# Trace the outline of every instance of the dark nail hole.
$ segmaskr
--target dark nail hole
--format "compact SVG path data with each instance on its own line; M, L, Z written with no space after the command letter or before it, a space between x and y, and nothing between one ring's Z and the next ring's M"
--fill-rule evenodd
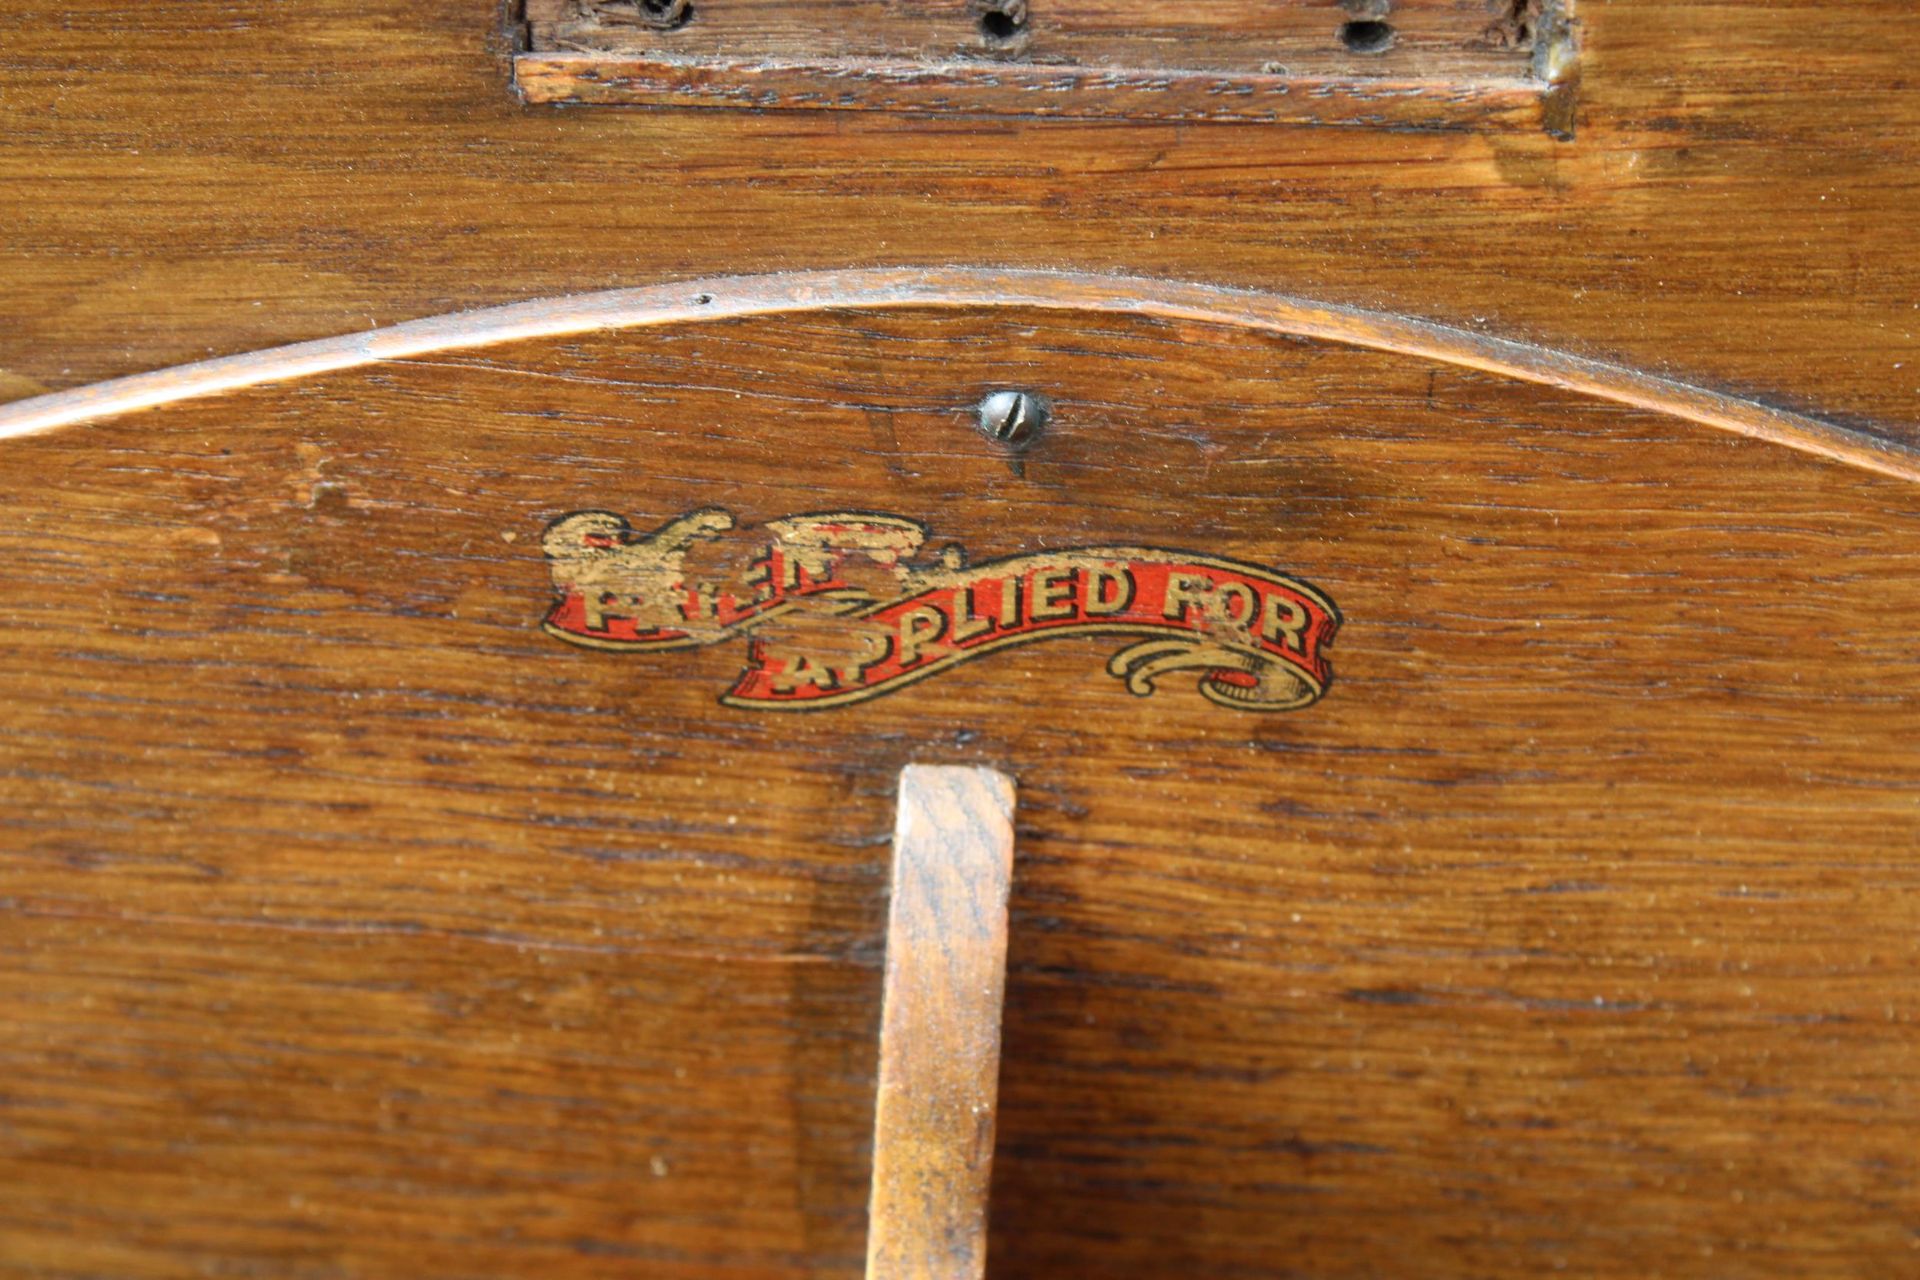
M647 25L662 30L678 29L693 18L693 10L690 0L639 0L638 7Z
M1017 14L996 10L983 13L980 19L981 30L990 39L1003 41L1012 39L1020 34L1024 26L1024 20Z
M1395 41L1395 32L1393 26L1385 21L1348 21L1339 28L1339 38L1349 51L1360 54L1375 54L1385 52Z
M713 301L713 295L703 293L695 296L693 301L696 306L703 306L710 305Z

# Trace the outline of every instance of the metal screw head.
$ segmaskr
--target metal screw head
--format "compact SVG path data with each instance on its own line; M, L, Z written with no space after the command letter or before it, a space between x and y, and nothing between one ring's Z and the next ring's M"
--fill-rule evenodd
M990 438L1016 449L1023 449L1031 445L1043 431L1050 417L1050 409L1044 398L1029 391L1002 390L989 393L979 404L978 423L980 430Z

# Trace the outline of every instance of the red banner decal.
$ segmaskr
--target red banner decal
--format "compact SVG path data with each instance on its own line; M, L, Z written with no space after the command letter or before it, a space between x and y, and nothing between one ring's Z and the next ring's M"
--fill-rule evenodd
M612 512L577 513L550 525L545 543L556 591L545 628L562 639L589 647L634 650L683 648L747 636L748 665L722 701L737 708L810 709L844 705L888 693L990 652L1060 636L1113 634L1131 640L1107 665L1138 696L1150 695L1158 678L1176 671L1197 671L1199 692L1219 705L1245 710L1291 710L1318 700L1332 680L1326 652L1339 626L1339 613L1323 594L1303 583L1251 564L1155 548L1096 547L1012 557L967 567L959 547L947 547L935 565L914 562L925 528L897 515L842 513L790 517L764 526L773 537L738 589L688 579L684 560L690 547L734 527L730 514L707 508L641 536ZM832 620L834 643L766 623L797 608ZM855 564L881 573L885 595L848 574Z

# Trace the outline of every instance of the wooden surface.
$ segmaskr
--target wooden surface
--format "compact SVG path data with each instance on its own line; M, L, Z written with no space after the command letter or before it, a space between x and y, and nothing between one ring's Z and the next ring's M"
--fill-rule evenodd
M1920 43L1920 11L1905 0L1677 5L1668 0L1610 0L1581 14L1581 123L1577 141L1459 129L1385 130L918 120L878 114L530 110L512 101L498 0L194 0L122 7L39 0L11 6L0 87L9 126L0 136L0 395L21 396L133 372L482 305L728 273L875 265L1002 265L1132 273L1247 286L1414 316L1607 359L1914 440L1920 419L1920 267L1912 251L1920 116L1907 50Z
M1526 75L1531 34L1527 18L1507 19L1478 0L1407 0L1381 5L1355 0L1352 11L1333 0L1216 0L1205 6L1154 6L1122 0L1076 0L1069 4L997 5L989 1L845 0L829 7L798 0L714 0L668 31L652 27L618 0L526 0L517 7L532 51L593 50L688 61L714 57L760 60L845 58L950 63L966 57L984 63L1235 72L1281 63L1302 74L1444 79ZM1377 9L1395 33L1389 49L1357 54L1340 39L1341 28L1356 12ZM999 38L987 31L984 13L1024 9L1024 21L1003 24Z
M823 6L811 0L726 0L682 11L676 23L651 22L632 4L571 0L526 0L511 27L515 89L528 103L724 107L749 110L906 111L933 117L1010 115L1027 118L1338 123L1371 127L1566 128L1543 117L1543 100L1570 111L1578 54L1562 7L1460 0L1291 0L1214 0L1202 6L1151 5L1125 0L1087 0L1067 6L986 0L915 5L866 0Z
M1014 783L1004 775L984 768L910 765L901 771L889 900L866 1265L866 1280L977 1280L985 1273L987 1209L993 1154L1007 942L1007 906L1013 855Z
M862 1261L894 776L908 762L995 766L1022 780L990 1255L995 1276L1419 1276L1899 1274L1913 1258L1920 1092L1910 975L1919 959L1913 483L1674 415L1435 359L1218 321L1041 306L919 304L694 320L403 356L11 439L0 453L5 511L0 975L7 1124L0 1131L0 1256L13 1275L856 1276ZM1299 576L1343 612L1327 696L1282 716L1229 711L1176 684L1131 696L1098 636L1001 652L870 703L803 716L719 707L743 660L731 644L649 655L586 652L540 630L552 593L540 535L565 512L611 508L644 530L712 506L751 526L806 511L891 510L982 557L1088 545L1189 547ZM1018 465L972 425L983 389L1041 388L1054 421Z
M707 279L645 290L610 291L433 318L360 335L349 335L154 371L0 405L0 440L215 393L434 353L460 351L516 340L834 308L1011 307L1143 315L1167 322L1221 324L1285 336L1318 339L1439 361L1655 411L1712 428L1780 443L1899 478L1920 479L1919 446L1618 366L1397 316L1322 305L1304 299L1131 277L951 268L800 273Z
M1235 123L522 106L498 0L186 0L123 6L36 0L10 6L0 80L0 400L434 316L618 288L622 332L489 329L499 315L329 346L311 376L80 424L127 386L14 411L46 431L0 443L0 1273L25 1277L854 1277L863 1259L893 777L910 760L1002 768L1022 783L991 1252L997 1277L1812 1276L1908 1274L1920 1239L1916 763L1915 506L1905 447L1920 445L1920 96L1910 72L1920 13L1908 0L1609 0L1580 9L1577 137L1566 142L1476 110ZM645 656L583 652L539 630L553 597L541 532L567 511L615 510L645 529L717 504L750 528L804 511L891 510L984 557L1097 544L1181 546L1299 576L1341 607L1331 690L1311 708L1249 719L1174 685L1131 696L1098 636L999 653L859 707L761 719L717 705L743 661L735 645ZM700 321L713 277L843 269L883 284ZM1054 398L1055 426L1015 460L970 425L981 392L1029 384ZM916 273L997 286L948 302L900 291Z
M694 63L595 54L535 53L515 57L515 89L529 104L566 107L661 107L933 114L966 118L1012 116L1030 120L1274 124L1379 128L1538 131L1550 127L1546 87L1521 77L1467 81L1312 78L1253 73L1235 76L1096 68L894 63L875 65L852 61L778 62L724 58Z

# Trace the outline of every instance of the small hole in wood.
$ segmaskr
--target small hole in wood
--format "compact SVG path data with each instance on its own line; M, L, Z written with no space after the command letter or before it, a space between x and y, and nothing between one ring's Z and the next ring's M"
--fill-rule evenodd
M981 14L979 27L988 39L998 41L1009 41L1021 34L1025 27L1025 14L1023 9L1017 10L992 9Z
M685 25L693 16L692 0L638 0L637 7L644 22L649 26L659 30L673 30Z
M1339 29L1339 38L1348 51L1359 54L1376 54L1383 53L1392 46L1395 40L1395 31L1391 24L1383 21L1366 20L1345 22Z

